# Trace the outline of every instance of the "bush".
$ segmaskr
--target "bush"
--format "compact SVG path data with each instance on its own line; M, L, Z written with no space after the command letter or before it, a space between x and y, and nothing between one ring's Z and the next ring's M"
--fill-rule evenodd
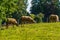
M34 21L35 19L37 23L43 22L44 14L42 13L39 13L36 17L35 15Z
M30 14L30 15L34 20L35 16L34 14Z

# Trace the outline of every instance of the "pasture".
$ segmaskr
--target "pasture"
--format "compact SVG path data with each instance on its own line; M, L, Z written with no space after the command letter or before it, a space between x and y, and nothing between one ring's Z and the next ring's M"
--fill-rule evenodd
M0 30L0 40L60 40L60 22L57 23L43 23L31 24L24 24L24 27L21 27L19 24L19 27L17 27L15 26L14 28L11 26L10 25L8 29Z

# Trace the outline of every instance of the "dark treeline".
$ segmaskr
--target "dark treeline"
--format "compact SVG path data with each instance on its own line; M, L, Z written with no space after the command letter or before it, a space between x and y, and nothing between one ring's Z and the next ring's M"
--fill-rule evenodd
M32 7L31 12L32 13L36 15L40 14L38 13L43 13L44 15L44 20L43 18L44 22L47 22L48 18L49 18L50 14L58 14L56 15L60 16L60 5L59 7L60 3L59 5L59 0L37 0L39 1L35 0L36 1L33 0L32 2L32 6L31 9Z

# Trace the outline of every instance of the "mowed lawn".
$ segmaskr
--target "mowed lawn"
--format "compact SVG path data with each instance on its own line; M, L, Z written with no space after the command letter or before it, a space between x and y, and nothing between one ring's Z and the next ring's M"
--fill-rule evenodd
M60 40L60 23L59 22L57 23L42 23L30 24L25 24L22 28L19 24L19 27L17 27L15 26L14 28L11 26L10 25L8 29L0 30L0 40Z

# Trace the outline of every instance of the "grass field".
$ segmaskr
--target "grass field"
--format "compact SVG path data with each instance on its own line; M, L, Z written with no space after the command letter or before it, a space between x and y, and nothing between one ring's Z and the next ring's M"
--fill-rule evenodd
M16 27L16 25L14 28L10 26L9 27L8 29L0 30L0 40L60 40L60 23L38 23L36 24L25 24L24 27L18 26L20 27Z

